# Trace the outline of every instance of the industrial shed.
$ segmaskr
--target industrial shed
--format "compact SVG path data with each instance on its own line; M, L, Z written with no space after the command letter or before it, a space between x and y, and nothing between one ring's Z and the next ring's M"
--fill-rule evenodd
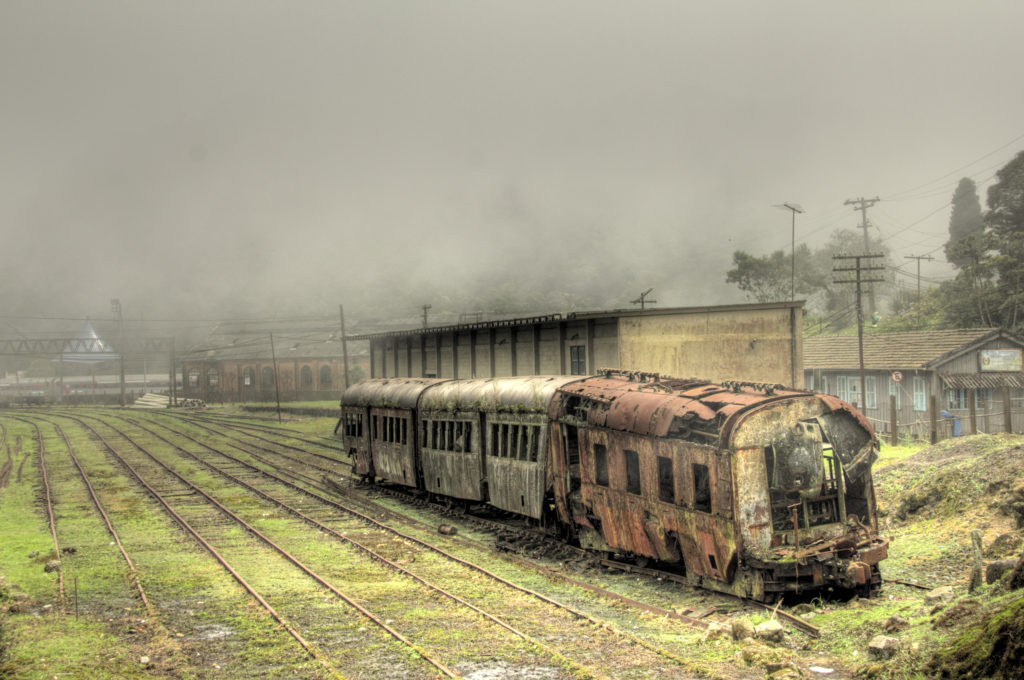
M591 375L601 368L623 368L679 377L698 377L712 381L740 380L801 386L804 374L801 361L802 301L705 307L575 312L384 332L348 337L349 341L362 339L370 343L370 375L375 378L392 377L480 378L528 375Z
M804 338L804 367L806 388L834 395L857 405L869 418L878 432L891 433L893 415L891 403L895 402L898 428L918 437L929 437L931 425L930 409L933 397L941 434L952 434L954 421L959 420L962 433L1005 431L1009 416L1013 432L1024 432L1024 411L1019 407L1024 393L1023 338L1004 329L981 328L864 335L865 394L861 397L857 336L820 336ZM950 416L940 416L944 409Z

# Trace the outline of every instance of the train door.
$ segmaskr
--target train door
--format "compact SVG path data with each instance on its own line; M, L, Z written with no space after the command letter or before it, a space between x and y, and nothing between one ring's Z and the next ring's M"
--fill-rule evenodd
M372 482L375 474L367 433L368 411L363 407L347 406L342 408L342 415L338 427L341 431L346 452L352 460L353 470L361 478Z

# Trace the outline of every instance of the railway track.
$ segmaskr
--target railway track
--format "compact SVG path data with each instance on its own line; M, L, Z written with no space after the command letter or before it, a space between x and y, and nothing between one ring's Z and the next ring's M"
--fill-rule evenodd
M437 503L431 503L419 497L414 497L402 491L377 487L384 493L421 506L428 506L445 516L457 518L487 528L500 534L511 534L522 540L530 541L544 546L544 550L570 552L581 560L596 561L603 567L629 573L642 574L664 581L677 583L692 588L686 578L674 572L640 566L619 560L597 559L593 553L570 546L533 529L524 527L511 527L506 523L461 512ZM694 627L703 628L708 625L702 619L717 608L712 607L695 616L688 613L683 614L625 597L607 589L599 587L560 573L531 560L525 560L513 554L511 558L546 571L551 575L606 597L619 600L635 608L684 621ZM732 598L723 594L721 598L723 602L740 602L750 609L768 611L788 625L813 638L819 638L822 634L818 627L776 606L744 598ZM281 428L250 426L232 426L234 430L256 429L277 434L281 432ZM351 501L355 496L346 493L345 487L337 485L332 489L338 493L345 493ZM313 465L316 469L326 475L333 474L333 470ZM260 436L261 441L278 446L283 444ZM200 421L209 419L193 417L182 420Z
M381 540L381 527L373 526L361 549L399 573L467 608L477 615L528 641L533 648L577 676L603 677L599 663L586 659L578 662L544 640L552 638L552 623L584 620L593 628L589 637L608 636L601 658L611 649L622 648L625 641L631 643L622 654L631 657L634 666L649 669L660 665L665 668L662 677L692 677L685 659L611 628L607 624L565 606L556 617L551 611L537 611L538 607L557 608L557 604L548 599L543 604L517 605L519 612L508 612L509 596L489 594L491 610L501 610L493 604L496 597L507 609L499 616L453 592L472 577L452 573L455 558L448 556L432 565L422 552L410 556L409 539L392 535ZM342 521L336 516L340 505L323 496L319 501L320 506L310 511L308 503L316 494L282 478L271 479L267 471L192 438L187 441L202 447L204 452L191 451L146 426L142 431L174 448L177 454L205 466L291 514L336 540L354 545L352 519L339 531L329 526ZM415 574L401 565L400 561L412 561L419 567L432 566ZM108 424L120 437L133 441L136 436ZM624 658L615 662L620 669L628 666L630 660ZM366 535L366 518L355 518ZM171 437L189 437L184 433L169 431ZM444 557L436 546L422 546ZM534 627L533 633L523 630L529 625ZM207 459L212 454L217 460L216 464ZM544 598L534 592L532 599ZM137 421L129 426L142 428ZM391 555L382 554L385 549L390 549ZM433 581L451 584L446 587ZM464 568L472 566L460 561ZM137 440L133 445L142 449ZM300 510L303 499L307 504ZM318 519L315 515L328 515Z

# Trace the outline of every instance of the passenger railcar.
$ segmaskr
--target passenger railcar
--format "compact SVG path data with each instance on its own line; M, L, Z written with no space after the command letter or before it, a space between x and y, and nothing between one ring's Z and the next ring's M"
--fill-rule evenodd
M784 592L817 592L828 588L870 590L880 583L878 564L886 555L887 541L879 537L871 470L878 443L868 422L851 406L834 397L776 386L669 379L637 372L607 371L596 377L540 376L465 380L411 379L367 380L348 389L342 398L341 428L357 474L468 502L483 503L530 518L588 549L656 560L673 565L695 585L759 599L771 599Z

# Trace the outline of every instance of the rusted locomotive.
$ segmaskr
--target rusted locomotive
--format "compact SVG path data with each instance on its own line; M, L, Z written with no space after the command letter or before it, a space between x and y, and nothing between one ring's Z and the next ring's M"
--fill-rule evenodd
M358 475L472 503L484 503L534 520L586 548L670 563L694 585L762 600L772 600L783 593L873 589L880 583L878 564L887 554L887 541L878 535L871 465L877 455L877 441L867 420L847 403L827 395L763 385L669 379L650 374L610 370L593 377L543 376L461 380L423 379L381 379L362 381L344 392L339 428Z

